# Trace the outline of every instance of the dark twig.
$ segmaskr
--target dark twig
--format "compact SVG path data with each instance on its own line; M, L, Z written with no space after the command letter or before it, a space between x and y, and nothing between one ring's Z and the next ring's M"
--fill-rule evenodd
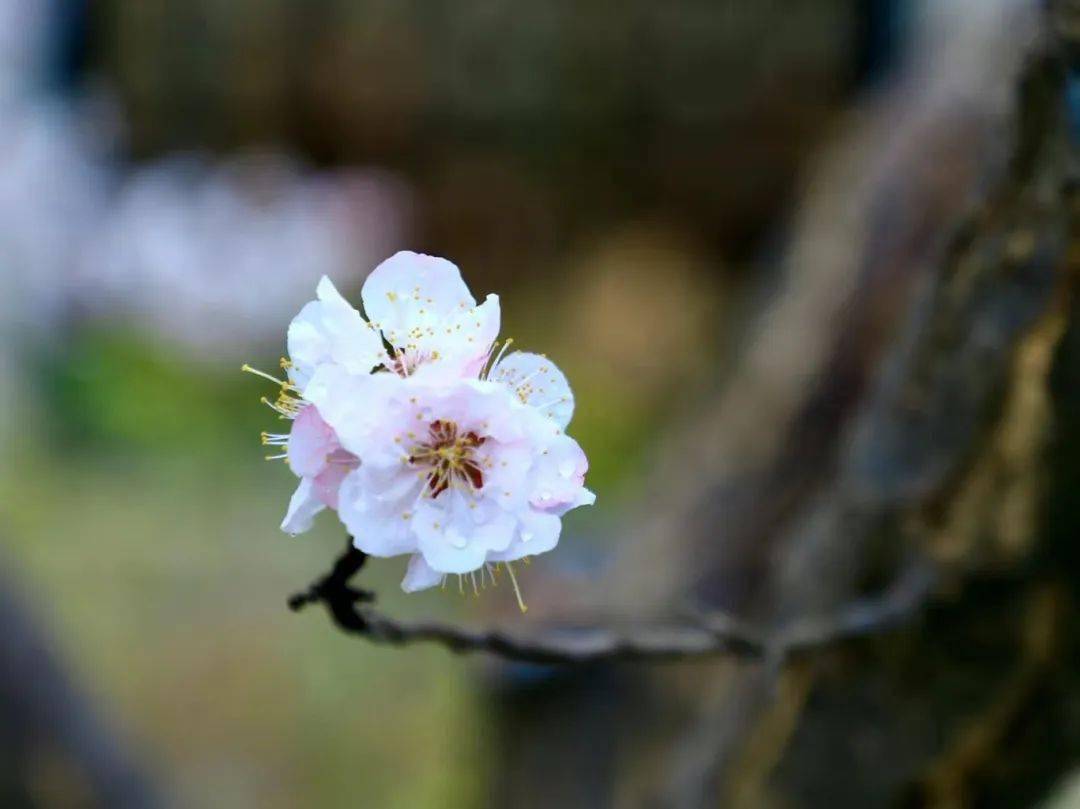
M344 630L361 632L366 631L366 622L357 611L356 605L361 602L373 602L375 598L372 592L354 588L349 585L349 580L362 569L367 559L367 554L355 548L350 538L345 551L335 562L330 572L315 582L305 591L295 594L289 598L288 605L291 610L298 611L308 604L322 601L327 607L337 624Z
M762 633L728 616L713 613L692 617L682 622L640 623L625 626L576 624L546 625L524 635L494 629L476 630L438 622L402 622L386 616L369 606L359 607L358 603L375 601L373 593L351 587L348 580L364 566L367 556L350 544L327 575L287 601L294 612L311 603L322 602L340 629L375 642L399 646L417 642L434 642L456 653L483 651L509 660L542 664L576 665L603 660L670 660L726 654L748 659L761 659L776 662L849 639L885 632L915 615L930 594L937 579L934 570L923 564L913 566L880 598L855 601L828 618L799 620L774 632Z

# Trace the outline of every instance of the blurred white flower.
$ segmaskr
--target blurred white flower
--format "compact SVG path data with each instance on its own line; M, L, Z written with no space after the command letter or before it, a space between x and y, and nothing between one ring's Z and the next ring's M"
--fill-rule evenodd
M95 227L100 220L107 177L101 165L93 159L89 138L79 129L70 111L52 103L0 102L0 305L0 313L27 330L38 328L45 332L71 307L75 276L85 248L95 236Z
M249 347L272 336L269 324L286 316L299 294L321 275L345 279L392 247L399 236L405 193L390 176L379 173L304 174L279 155L248 155L212 168L193 158L171 158L135 171L119 190L111 207L104 214L100 234L89 246L83 269L86 296L95 295L101 308L131 312L141 322L205 353L223 345Z
M177 154L139 165L118 160L123 117L101 84L90 83L91 92L65 98L48 95L54 86L59 6L50 0L0 0L0 330L7 321L19 340L46 341L63 332L55 326L72 316L126 320L169 339L202 360L228 361L232 352L248 351L276 337L272 324L288 316L297 297L322 275L346 280L398 246L406 222L410 196L403 182L388 171L348 169L313 173L280 154L250 151L222 159Z
M40 0L0 0L0 101L10 100L11 96L23 93L30 89L35 82L40 82L47 61L50 14L49 4Z
M127 319L184 347L201 359L226 360L231 352L249 351L273 338L272 323L288 316L295 300L320 275L346 279L397 245L409 199L403 185L389 174L375 171L305 172L280 156L253 153L214 165L194 157L171 157L128 171L104 158L108 148L69 111L52 104L3 103L0 99L0 287L7 316L48 337L47 325L71 314Z

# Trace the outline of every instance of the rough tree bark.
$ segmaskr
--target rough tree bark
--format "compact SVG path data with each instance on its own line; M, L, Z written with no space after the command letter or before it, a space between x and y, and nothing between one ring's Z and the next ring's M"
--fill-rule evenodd
M635 608L675 603L692 585L696 605L769 627L833 611L852 600L881 590L914 564L932 563L943 581L916 626L777 667L758 662L724 661L652 671L602 665L552 678L543 686L502 691L498 741L505 753L494 802L514 806L1019 806L1042 798L1080 754L1080 688L1074 608L1079 587L1077 539L1080 516L1070 493L1080 471L1080 302L1076 298L1078 217L1075 134L1069 131L1066 85L1080 39L1078 3L1037 4L998 0L966 5L961 27L937 55L878 101L811 180L788 254L785 277L718 401L675 449L657 479L676 484L650 505L652 525L627 537L618 593Z

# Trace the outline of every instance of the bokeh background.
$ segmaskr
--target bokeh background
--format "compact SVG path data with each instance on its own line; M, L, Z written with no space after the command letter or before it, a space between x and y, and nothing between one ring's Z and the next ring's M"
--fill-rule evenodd
M656 452L722 383L751 311L769 293L807 169L911 63L940 40L977 0L789 0L518 2L511 0L0 0L0 591L11 661L0 677L19 681L0 720L0 801L6 806L89 806L104 787L122 805L245 807L463 807L499 805L492 792L504 747L524 743L499 716L503 692L550 675L428 649L386 650L346 639L317 613L289 614L284 599L327 567L345 539L330 515L308 535L290 539L277 529L294 482L285 465L263 462L257 434L274 422L258 400L267 390L239 366L273 367L283 351L284 329L325 273L354 301L367 272L396 249L414 249L454 259L477 296L495 291L503 297L505 334L552 357L570 376L579 400L572 432L589 454L597 507L570 516L560 550L532 564L522 585L541 615L568 590L600 588L628 515L649 505ZM371 579L390 613L480 621L512 618L512 598L502 589L464 597L440 590L406 598L396 590L403 566L396 560L372 564ZM28 698L52 707L44 741L29 733Z

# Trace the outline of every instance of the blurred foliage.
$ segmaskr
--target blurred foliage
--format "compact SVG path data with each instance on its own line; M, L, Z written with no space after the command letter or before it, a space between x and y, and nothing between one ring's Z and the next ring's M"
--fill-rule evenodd
M283 606L286 595L325 565L342 541L329 521L305 538L291 541L276 532L284 486L281 476L225 456L193 466L192 458L165 453L121 463L98 456L49 461L34 453L1 470L5 529L32 591L51 594L37 602L59 629L74 674L119 722L181 805L244 807L337 806L363 794L364 805L394 807L471 805L477 784L474 773L484 746L466 664L431 650L405 655L343 646L341 637L316 616L293 616ZM439 592L430 599L394 604L407 614L427 609L457 609L457 597ZM399 571L386 566L373 577L393 603ZM455 727L453 738L440 731Z
M78 334L54 353L43 358L39 371L51 423L50 438L63 448L110 452L137 449L158 453L206 453L208 449L220 455L236 448L240 435L256 443L259 429L254 416L260 412L251 406L255 390L250 377L244 377L248 391L218 368L197 363L190 355L143 332L100 324L79 329ZM273 417L268 409L263 415Z

